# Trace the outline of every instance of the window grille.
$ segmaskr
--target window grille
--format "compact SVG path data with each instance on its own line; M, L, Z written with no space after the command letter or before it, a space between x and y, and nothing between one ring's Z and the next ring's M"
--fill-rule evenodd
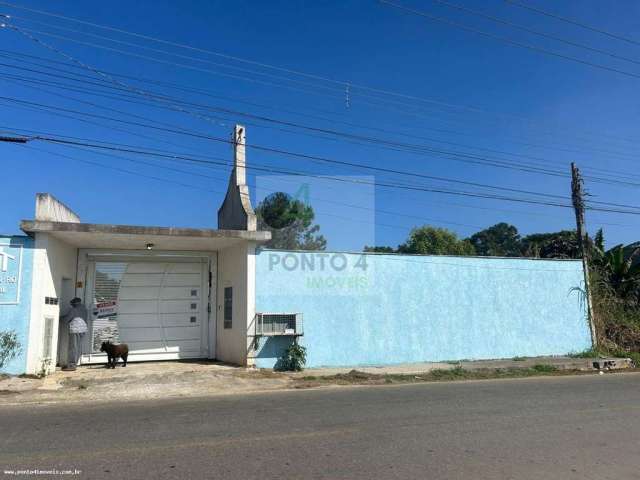
M224 328L232 328L233 299L233 287L224 287Z
M280 335L287 336L299 336L303 335L303 317L301 313L256 313L256 336L276 336Z
M43 342L43 349L42 360L51 360L52 351L53 335L54 318L50 316L44 317Z

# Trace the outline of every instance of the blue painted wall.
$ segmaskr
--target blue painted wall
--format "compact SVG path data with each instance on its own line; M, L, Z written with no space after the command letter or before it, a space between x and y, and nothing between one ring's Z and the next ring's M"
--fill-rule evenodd
M0 331L13 330L17 333L19 342L22 346L21 353L2 369L2 373L19 374L24 373L26 369L27 348L31 303L34 240L25 236L0 236ZM3 265L3 254L7 254L14 258L6 258L6 264Z
M385 365L410 362L508 358L519 356L559 355L586 350L591 346L590 331L585 306L579 293L571 289L584 286L581 261L558 261L527 259L294 252L261 250L256 257L256 312L302 312L304 316L304 335L300 342L308 348L308 367L331 366ZM255 363L260 368L272 368L290 340L283 338L262 339Z

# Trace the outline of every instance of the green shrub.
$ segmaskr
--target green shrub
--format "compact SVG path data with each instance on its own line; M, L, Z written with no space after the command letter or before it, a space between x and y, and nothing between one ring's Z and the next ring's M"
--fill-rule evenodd
M296 343L292 343L285 351L276 368L277 370L284 371L302 371L306 363L306 348Z
M0 369L3 368L21 352L21 345L17 338L17 335L15 331L0 331Z
M537 372L542 373L548 373L555 372L559 369L557 367L553 365L541 364L536 364L531 368Z

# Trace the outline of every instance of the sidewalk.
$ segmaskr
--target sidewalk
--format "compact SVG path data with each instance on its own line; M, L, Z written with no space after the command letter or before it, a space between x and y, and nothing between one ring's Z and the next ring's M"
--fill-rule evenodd
M607 370L633 367L626 359L601 359L558 357L540 357L521 359L478 361L466 361L446 363L419 363L380 367L357 367L308 369L303 372L285 373L238 367L210 361L176 361L131 363L125 368L107 369L100 365L80 367L74 372L57 371L44 379L18 377L0 378L0 405L55 403L74 401L85 402L100 402L225 395L303 388L326 387L348 384L370 384L474 378L504 378L506 373L511 377L545 374L597 371L593 362L599 362L599 367ZM471 372L481 372L474 376Z
M71 401L114 401L205 396L235 394L256 391L267 391L288 388L292 380L288 375L243 368L204 360L202 361L176 361L129 363L126 368L119 366L114 369L108 369L101 365L92 365L80 367L74 372L66 372L59 370L43 379L37 378L11 377L7 379L0 379L0 405L23 403L55 403Z

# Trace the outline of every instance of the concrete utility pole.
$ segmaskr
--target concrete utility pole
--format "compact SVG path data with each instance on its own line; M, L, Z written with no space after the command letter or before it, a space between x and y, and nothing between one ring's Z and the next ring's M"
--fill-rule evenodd
M576 218L578 246L582 260L583 265L587 311L590 328L592 344L594 348L597 347L597 337L593 315L593 309L590 291L588 262L589 252L589 247L585 225L585 212L584 190L583 188L584 184L579 170L573 161L571 164L571 174L572 180L571 184L572 200Z
M587 256L587 243L585 237L585 229L584 224L585 220L584 211L584 199L583 182L579 170L574 163L571 163L572 185L571 183L572 197L572 201L575 213L577 226L578 248L583 259Z

